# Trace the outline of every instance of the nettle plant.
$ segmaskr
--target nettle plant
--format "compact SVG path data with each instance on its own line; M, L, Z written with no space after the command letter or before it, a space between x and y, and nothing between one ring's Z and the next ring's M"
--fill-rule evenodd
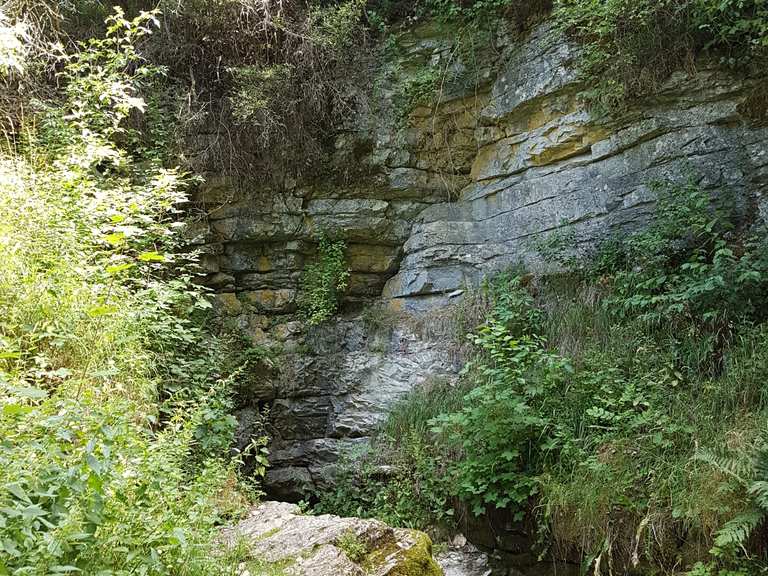
M342 240L332 240L325 232L318 233L318 247L316 260L305 267L301 281L301 291L299 301L299 308L306 318L310 325L318 325L328 320L336 313L342 296L347 287L350 273L346 259L346 243Z
M460 411L444 414L433 420L434 432L462 455L449 465L456 482L456 496L469 504L474 514L482 514L488 506L514 509L517 518L522 518L529 499L537 493L536 460L532 457L550 424L540 407L547 395L558 395L563 379L571 370L568 361L548 351L543 339L536 334L541 317L520 276L502 275L496 282L494 307L487 320L470 338L478 352L477 359L465 369L466 376L477 380L478 384L464 398L465 407Z
M180 216L190 178L155 161L138 161L120 144L130 140L125 120L145 105L140 97L143 80L154 72L135 54L134 42L149 32L156 15L147 12L128 22L118 8L108 22L106 37L89 41L73 54L61 54L62 100L43 109L18 150L0 156L0 328L0 518L0 574L30 575L62 573L171 575L224 574L228 565L212 546L217 524L244 503L237 479L238 460L228 458L235 424L230 415L232 380L238 378L237 355L226 352L224 342L203 331L199 319L211 305L195 282L195 255L184 253Z

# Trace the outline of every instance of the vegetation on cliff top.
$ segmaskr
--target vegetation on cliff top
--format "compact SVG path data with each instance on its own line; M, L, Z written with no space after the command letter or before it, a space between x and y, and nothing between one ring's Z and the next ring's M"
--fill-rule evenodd
M697 56L709 52L726 65L757 70L764 64L768 42L768 10L762 0L477 0L470 2L455 0L348 0L331 2L238 0L161 0L163 34L142 38L139 53L164 71L145 92L156 113L133 118L143 124L143 133L196 170L222 170L238 174L243 181L257 172L273 180L274 187L289 187L296 178L339 177L343 170L334 171L334 139L337 131L368 111L372 95L371 71L379 64L372 39L427 20L451 26L457 53L476 51L479 37L492 44L493 31L510 20L521 31L549 12L560 30L583 46L577 65L586 79L584 95L597 110L613 111L636 98L653 93L674 70L695 70ZM13 0L5 4L6 18L27 22L24 50L42 55L47 41L69 42L95 34L112 3L96 0L30 2ZM49 96L56 63L39 57L21 80L16 73L4 80L7 89L1 99L3 122L12 124L31 93ZM123 4L128 16L156 7L150 0L132 0ZM765 97L755 93L748 110L755 116L765 115ZM422 95L403 98L407 108L423 101ZM421 90L438 91L441 86L422 82ZM430 80L435 70L425 70L423 80Z

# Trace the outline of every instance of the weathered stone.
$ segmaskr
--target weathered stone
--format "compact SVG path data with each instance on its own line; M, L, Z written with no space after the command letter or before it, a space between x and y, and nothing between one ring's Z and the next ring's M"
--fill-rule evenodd
M442 576L442 571L432 557L431 542L425 534L412 530L394 529L378 521L327 515L317 516L302 515L298 506L277 502L265 502L252 509L246 518L235 526L224 530L222 534L223 543L231 547L245 544L251 557L265 563L280 566L286 574L297 576Z
M490 568L487 555L465 540L459 545L451 544L447 549L437 554L436 560L443 570L445 576L489 576L493 573Z
M214 295L214 306L217 311L226 316L238 316L243 310L242 304L234 293L230 292L225 292Z
M297 495L303 496L313 492L315 488L311 475L308 469L304 467L289 466L280 468L268 469L264 481L265 485L269 487L270 492L274 498L288 499L292 499Z
M248 304L252 305L258 310L265 313L283 313L290 312L294 307L296 295L296 291L291 289L285 289L271 290L266 289L246 292L240 294L241 299Z
M394 272L398 261L398 256L399 248L372 244L350 244L347 249L347 259L350 269L355 272L381 273Z
M306 337L304 354L288 354L282 358L276 401L271 416L277 423L272 449L272 463L274 468L302 466L309 467L316 485L323 486L329 480L323 476L331 473L327 466L335 463L339 455L369 437L384 420L391 406L415 387L433 377L455 378L455 368L438 343L421 341L413 332L401 328L391 330L383 343L377 340L377 350L369 350L368 343L372 338L359 320L333 322L314 328Z
M302 334L304 326L302 322L296 321L282 323L274 326L271 331L272 336L277 340L281 342L284 342L298 338Z
M545 24L532 32L525 42L513 45L502 59L504 70L496 80L476 138L481 147L474 160L471 175L474 182L462 190L459 203L436 204L422 211L405 246L399 272L385 285L384 297L405 299L407 307L415 310L437 306L446 301L445 295L505 267L521 262L534 270L546 267L536 248L536 240L568 229L575 237L575 251L584 251L620 230L631 230L646 223L653 210L653 195L648 186L654 181L686 179L688 173L695 174L702 188L709 190L727 189L735 193L742 206L756 202L759 211L768 182L764 171L768 129L752 126L740 113L740 103L750 94L751 81L734 78L727 73L704 65L696 76L673 75L656 98L641 103L621 117L610 122L589 116L576 99L579 88L572 70L574 51Z
M284 190L226 191L226 183L213 181L202 200L211 214L209 227L199 227L194 237L204 239L212 257L205 265L219 290L239 294L245 307L231 293L216 307L257 344L283 350L280 373L275 379L273 469L266 482L282 495L299 498L298 491L290 492L291 474L300 485L323 486L341 452L366 440L382 422L394 402L434 375L452 378L455 368L442 346L407 329L406 313L437 309L460 298L464 288L519 262L537 271L553 268L540 254L537 244L555 234L572 235L572 255L586 254L605 238L639 229L654 215L653 181L685 179L690 172L705 191L731 190L745 216L768 219L768 128L754 125L740 113L758 79L740 78L703 60L696 74L673 74L655 95L612 118L596 117L583 106L575 62L579 52L545 22L523 36L502 30L496 47L477 59L479 68L473 72L444 29L424 25L398 36L397 62L384 72L374 114L352 116L339 127L332 160L338 169L333 181L301 182ZM347 317L316 327L303 326L292 317L274 318L292 312L305 265L316 258L317 232L322 229L346 239L350 276L341 311ZM396 105L403 88L428 66L448 72L438 101L409 112L406 119ZM371 334L358 315L360 304L381 296L398 315L386 330ZM253 315L269 315L276 327L250 320ZM465 81L471 71L480 83Z

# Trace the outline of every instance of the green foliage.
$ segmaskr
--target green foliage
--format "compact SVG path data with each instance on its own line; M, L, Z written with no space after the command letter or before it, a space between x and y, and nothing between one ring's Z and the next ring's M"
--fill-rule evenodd
M409 431L395 438L379 435L371 451L349 453L341 463L333 488L320 494L315 510L319 513L331 513L345 516L374 517L393 526L424 530L432 528L437 524L451 526L453 519L453 512L450 500L451 481L441 461L443 456L428 436L419 434L415 431Z
M364 559L368 552L368 548L363 540L351 530L341 535L336 542L336 545L352 562L359 563Z
M433 104L437 96L441 81L441 75L439 69L426 67L421 69L400 86L393 98L393 102L398 115L402 118L406 117L414 108L421 106L429 106Z
M536 517L544 540L561 549L580 549L586 567L630 570L644 560L665 570L685 561L679 548L680 538L707 543L715 554L707 559L705 545L693 574L743 574L759 571L765 552L759 545L764 523L766 494L764 425L768 407L763 378L768 366L767 328L763 308L765 251L754 234L735 228L725 201L716 201L690 183L660 185L657 215L644 232L607 242L595 259L576 274L538 279L515 272L502 275L485 287L491 305L482 324L470 336L474 353L457 388L427 387L395 407L380 436L391 442L376 441L358 470L345 471L340 492L326 504L329 510L349 504L355 513L372 515L403 524L429 525L429 516L451 523L446 509L456 497L480 515L489 507L508 508L516 517ZM410 454L399 461L387 447Z
M620 107L628 100L651 93L675 70L692 66L697 55L706 50L721 54L723 59L734 65L741 65L764 59L768 42L768 13L762 0L608 0L560 0L555 3L555 14L561 28L582 43L583 49L580 64L588 86L585 96L598 111L610 111Z
M254 119L261 112L274 110L287 95L291 87L292 68L284 63L264 68L252 67L235 68L231 71L235 84L235 91L233 95L233 113L238 120L244 122Z
M482 514L488 505L500 508L512 507L522 511L530 498L536 493L536 482L526 469L531 463L530 456L531 448L541 437L546 422L530 404L543 395L555 394L562 382L562 376L570 370L568 364L546 351L541 340L534 334L538 316L532 300L517 277L505 282L507 290L500 294L488 320L471 338L481 356L467 368L480 383L465 396L463 410L442 415L434 420L437 432L463 455L451 467L457 483L456 495L471 506L474 514Z
M705 31L709 37L709 46L724 49L726 58L730 64L737 64L739 60L762 59L768 46L768 7L761 0L698 0L694 5L696 9L696 20L701 30Z
M119 144L129 141L128 117L143 110L142 87L155 70L143 64L132 44L148 32L155 15L146 13L128 22L118 9L108 22L106 38L89 40L77 53L61 54L62 101L45 107L20 150L6 152L0 162L0 312L0 573L37 575L70 572L111 575L230 574L238 562L212 544L218 524L239 513L249 500L237 477L240 461L228 457L233 438L232 395L242 374L243 355L201 328L210 302L195 282L195 255L185 252L180 216L190 178L151 159L138 160Z
M387 0L378 0L370 4L367 12L369 21L379 25L396 23L409 18L414 20L432 18L442 23L478 27L491 27L506 17L514 19L521 27L527 24L531 17L545 13L551 8L551 0L534 0L530 1L514 0L476 0L469 2L457 0L427 0L423 2Z
M646 231L620 242L612 242L608 247L614 254L613 289L605 304L610 311L623 319L636 318L656 328L672 326L697 331L700 340L710 349L708 356L717 364L723 345L736 325L765 319L762 303L768 293L768 261L764 235L748 235L734 242L733 217L724 206L723 198L713 205L711 197L689 181L683 186L669 185L657 186L656 218Z
M312 31L313 39L317 45L326 47L341 55L355 46L361 31L360 22L365 4L365 0L353 0L324 6L314 5L310 6L308 18L309 23L308 27Z
M712 553L717 557L731 557L748 546L750 538L768 519L768 431L763 430L756 447L741 454L718 454L711 451L701 451L697 457L722 473L735 480L749 495L750 501L746 509L724 524L717 532Z
M324 233L320 233L318 237L318 245L317 260L306 266L302 277L299 301L299 307L311 326L316 325L326 321L331 318L338 308L341 297L346 289L349 276L349 271L345 257L346 245L343 240L332 240Z

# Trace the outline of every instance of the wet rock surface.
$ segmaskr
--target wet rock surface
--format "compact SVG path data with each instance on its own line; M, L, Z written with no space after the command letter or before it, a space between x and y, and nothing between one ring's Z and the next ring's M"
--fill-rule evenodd
M436 560L443 570L446 576L492 576L493 572L489 565L489 559L487 555L461 537L460 542L452 542L450 546L445 550L436 555Z

